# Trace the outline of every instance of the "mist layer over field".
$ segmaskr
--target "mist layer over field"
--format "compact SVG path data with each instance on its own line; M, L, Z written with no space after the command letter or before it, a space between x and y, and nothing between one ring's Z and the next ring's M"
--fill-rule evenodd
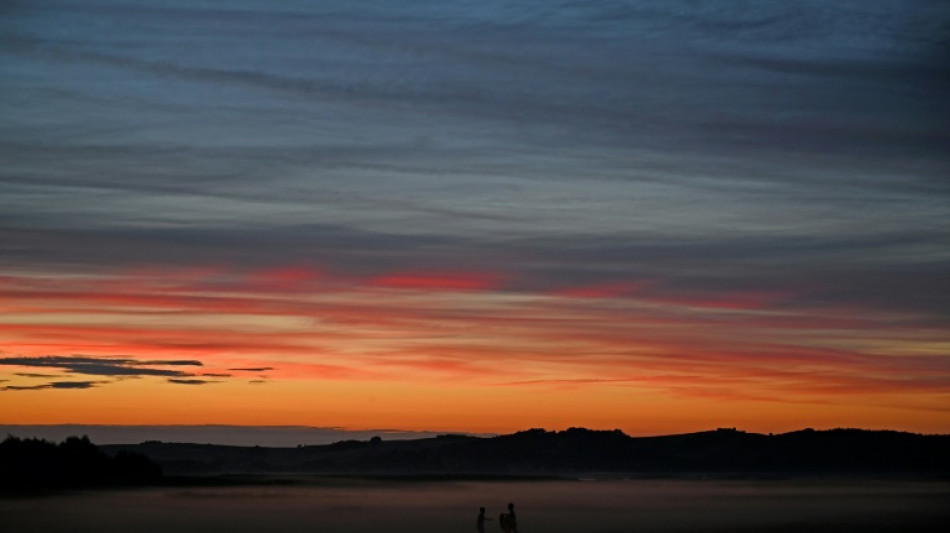
M858 480L759 481L653 480L506 482L446 482L349 480L320 479L302 485L176 488L162 488L131 491L93 491L39 498L0 500L0 514L8 531L71 532L161 532L172 531L287 532L320 531L346 533L392 531L438 532L473 531L479 506L485 506L493 520L486 530L497 531L497 518L509 501L515 502L521 532L738 531L935 531L950 518L950 484L942 482L890 482Z

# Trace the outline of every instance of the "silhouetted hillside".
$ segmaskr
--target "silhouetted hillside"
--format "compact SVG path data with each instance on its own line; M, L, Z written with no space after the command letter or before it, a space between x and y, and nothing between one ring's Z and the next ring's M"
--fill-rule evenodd
M48 441L35 439L21 439L11 436L0 443L0 490L7 492L16 492L47 488L65 488L95 486L148 484L156 482L162 478L162 469L142 454L131 450L117 450L113 456L108 455L91 443L87 437L70 437L58 445Z
M662 437L633 438L619 431L596 431L574 428L556 433L537 429L491 438L446 435L428 439L393 441L344 441L330 445L289 448L238 447L150 442L137 445L105 447L115 451L134 451L145 454L163 466L169 474L262 473L298 473L382 475L541 475L564 476L592 475L767 474L786 475L809 474L877 474L950 475L950 436L927 436L902 432L843 429L824 431L806 430L771 436L728 429Z

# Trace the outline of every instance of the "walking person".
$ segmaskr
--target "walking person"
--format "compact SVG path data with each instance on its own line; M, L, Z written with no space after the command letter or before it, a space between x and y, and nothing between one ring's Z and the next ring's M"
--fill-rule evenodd
M485 514L486 510L485 507L480 507L480 511L477 520L476 525L476 529L478 533L485 533L485 524L484 526L485 521L491 521L491 519L486 517Z
M509 502L508 507L508 521L510 528L511 533L518 533L517 521L516 514L514 508L514 504Z

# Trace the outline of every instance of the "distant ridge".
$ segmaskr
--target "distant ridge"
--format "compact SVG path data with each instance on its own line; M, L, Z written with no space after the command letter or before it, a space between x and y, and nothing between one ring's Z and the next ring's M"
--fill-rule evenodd
M144 454L163 467L167 474L184 475L297 473L353 475L526 476L641 475L682 475L703 474L726 475L804 475L843 474L949 476L950 468L950 435L923 435L903 432L853 429L814 430L809 429L774 435L749 433L732 428L678 435L632 438L619 430L603 431L574 428L563 431L530 430L490 438L456 435L410 440L348 440L325 445L284 448L249 447L153 442L132 445L102 446L106 452L132 451Z
M49 425L0 425L0 437L10 434L25 438L36 438L55 441L60 441L70 436L86 435L96 444L132 444L150 440L161 440L167 442L185 442L230 445L283 447L301 444L328 444L342 440L353 439L367 440L375 435L380 435L388 440L403 439L418 439L438 436L439 432L429 431L409 431L382 428L361 430L349 430L331 427L287 426L242 426L207 424L201 425L101 425L78 424L53 424Z

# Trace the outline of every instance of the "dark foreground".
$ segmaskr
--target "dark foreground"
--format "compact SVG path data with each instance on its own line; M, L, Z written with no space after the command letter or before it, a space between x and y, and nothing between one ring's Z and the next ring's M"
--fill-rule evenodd
M540 481L415 481L325 478L297 478L295 483L283 485L262 477L257 485L143 488L62 492L42 497L0 499L0 513L5 531L58 532L192 532L215 531L244 532L337 532L341 533L398 532L473 532L478 506L485 506L493 519L487 531L498 531L497 515L510 500L516 503L522 533L555 532L790 531L941 531L950 520L950 482L819 479L782 481L664 480Z

